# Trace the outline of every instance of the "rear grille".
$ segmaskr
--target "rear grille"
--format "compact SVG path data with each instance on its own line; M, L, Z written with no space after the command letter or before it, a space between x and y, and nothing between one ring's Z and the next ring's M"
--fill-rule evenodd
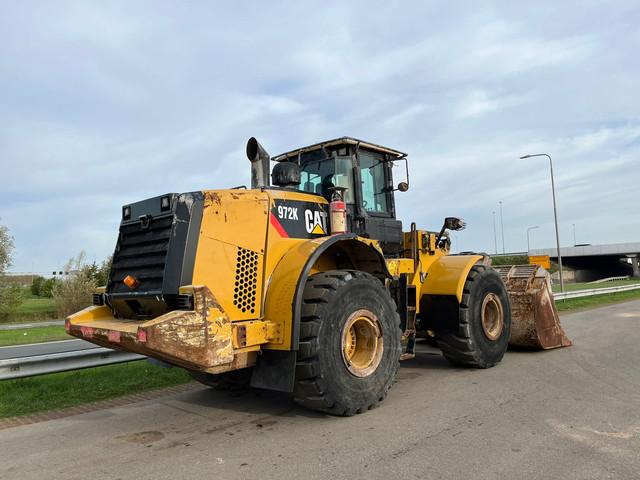
M248 311L255 314L255 306L257 282L258 260L258 254L250 250L238 248L237 256L234 295L234 306L244 313Z
M154 218L149 222L147 227L143 227L142 222L121 225L118 245L114 255L110 278L110 293L130 293L131 291L127 286L123 284L123 280L128 274L134 277L141 283L136 292L156 294L162 291L165 266L169 243L171 236L173 221L173 215L164 217Z

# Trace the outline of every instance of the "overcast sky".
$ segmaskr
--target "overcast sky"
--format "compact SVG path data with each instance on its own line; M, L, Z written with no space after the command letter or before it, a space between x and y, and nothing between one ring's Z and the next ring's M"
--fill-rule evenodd
M552 206L548 162L544 158L518 160L522 154L543 152L553 155L562 245L573 245L573 223L578 244L640 241L640 6L637 2L454 2L379 2L227 2L20 2L3 2L0 25L0 223L8 225L16 243L13 271L52 272L81 250L99 262L113 251L123 204L164 193L228 187L249 183L249 164L244 155L245 140L255 135L271 154L346 134L409 152L411 189L398 197L398 208L407 228L412 219L422 228L439 229L443 217L454 214L467 220L468 229L454 235L457 250L494 251L493 211L498 212L498 249L502 251L498 202L503 201L505 250L526 250L526 227L539 225L532 233L532 249L554 245Z

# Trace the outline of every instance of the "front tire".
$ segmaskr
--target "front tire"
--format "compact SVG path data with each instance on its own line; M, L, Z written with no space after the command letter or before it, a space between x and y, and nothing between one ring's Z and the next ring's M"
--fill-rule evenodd
M475 265L469 272L464 286L462 299L458 311L458 318L452 322L456 327L451 331L443 331L435 333L438 346L447 360L454 365L475 368L491 368L501 361L507 349L510 334L511 316L509 297L503 281L496 271L483 265Z
M384 399L393 382L399 367L399 358L401 353L399 321L396 306L387 290L378 279L365 272L340 270L324 272L309 277L306 284L302 303L299 345L294 392L295 401L305 407L336 415L349 416L371 409Z

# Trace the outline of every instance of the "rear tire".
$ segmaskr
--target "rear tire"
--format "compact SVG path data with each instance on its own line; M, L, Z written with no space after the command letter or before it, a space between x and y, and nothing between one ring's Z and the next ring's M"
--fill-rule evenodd
M399 367L399 358L401 353L399 319L396 306L387 290L378 279L363 271L324 271L308 278L302 302L299 347L297 358L294 398L296 402L308 408L336 415L349 416L371 409L384 399L393 382Z
M488 368L494 366L501 361L507 349L510 333L511 319L510 304L506 287L497 272L483 265L475 265L468 274L458 312L457 326L453 331L444 331L435 333L438 346L447 360L454 365L475 368Z
M242 390L248 388L251 378L252 372L252 368L243 368L245 369L236 370L219 374L213 374L196 371L187 371L193 379L203 384L216 390L225 391L229 391Z

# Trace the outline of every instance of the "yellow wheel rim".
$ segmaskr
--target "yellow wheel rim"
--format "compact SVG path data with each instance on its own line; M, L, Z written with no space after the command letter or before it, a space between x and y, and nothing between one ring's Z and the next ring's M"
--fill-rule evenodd
M493 293L489 293L484 299L481 312L481 321L483 330L485 335L489 340L494 341L500 337L504 328L504 314L502 304L498 296Z
M349 372L358 377L366 377L372 374L377 368L382 358L383 348L383 343L382 330L379 322L377 318L372 312L363 309L355 312L350 315L345 324L342 333L342 354L344 362Z

